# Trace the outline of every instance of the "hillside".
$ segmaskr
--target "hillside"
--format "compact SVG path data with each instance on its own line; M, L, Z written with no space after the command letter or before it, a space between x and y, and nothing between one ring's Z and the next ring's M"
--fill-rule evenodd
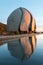
M3 35L7 34L7 25L2 23L0 23L0 35L2 35L3 33Z

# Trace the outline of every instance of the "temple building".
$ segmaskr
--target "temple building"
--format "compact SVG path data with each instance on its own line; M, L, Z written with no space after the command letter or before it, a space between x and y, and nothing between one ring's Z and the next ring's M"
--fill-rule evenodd
M36 22L33 16L32 15L26 8L21 7L19 8L18 8L12 12L9 16L7 20L7 31L10 32L20 33L24 33L35 32L36 30Z

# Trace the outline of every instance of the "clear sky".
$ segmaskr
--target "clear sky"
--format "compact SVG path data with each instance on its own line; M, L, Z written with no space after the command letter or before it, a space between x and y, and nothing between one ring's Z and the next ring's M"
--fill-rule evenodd
M39 25L43 25L43 0L0 0L0 22L7 23L7 19L10 13L14 10L19 7L24 7L28 9L32 14L36 20L36 24Z

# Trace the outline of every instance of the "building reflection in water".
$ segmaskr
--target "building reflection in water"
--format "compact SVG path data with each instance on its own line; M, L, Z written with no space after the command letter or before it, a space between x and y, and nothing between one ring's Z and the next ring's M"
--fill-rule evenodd
M36 47L36 36L34 35L29 37L24 37L16 40L10 41L8 43L8 49L13 57L14 57L18 58L22 60L29 59L32 54L34 51Z

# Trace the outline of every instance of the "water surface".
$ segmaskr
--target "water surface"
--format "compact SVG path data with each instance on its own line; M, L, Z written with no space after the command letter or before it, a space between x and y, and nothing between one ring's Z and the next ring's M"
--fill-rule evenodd
M28 37L24 37L16 40L12 40L8 42L2 44L1 42L0 44L0 65L6 65L4 64L9 65L9 64L12 65L43 65L43 34L39 35L35 35Z

